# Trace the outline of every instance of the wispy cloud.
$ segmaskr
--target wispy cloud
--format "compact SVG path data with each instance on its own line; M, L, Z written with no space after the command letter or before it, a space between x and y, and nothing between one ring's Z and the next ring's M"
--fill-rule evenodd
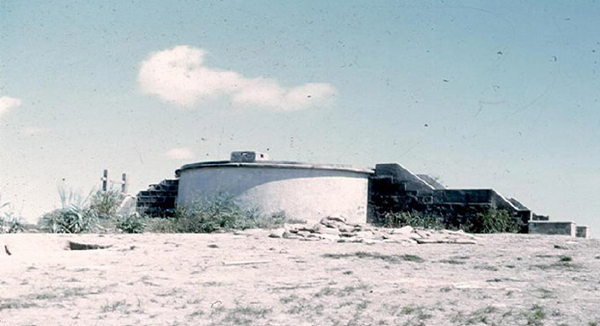
M0 117L1 117L11 109L20 106L22 103L21 99L9 97L7 96L4 96L0 97Z
M312 107L329 106L336 94L336 88L327 83L309 83L289 88L283 86L275 79L264 77L248 78L239 73L206 66L204 60L206 53L203 49L183 45L153 53L141 64L138 79L142 92L156 95L164 101L177 103L182 106L189 107L203 100L225 96L235 105L264 107L276 110L298 110Z
M175 159L189 159L193 157L193 153L190 149L186 148L173 148L164 154L170 158Z

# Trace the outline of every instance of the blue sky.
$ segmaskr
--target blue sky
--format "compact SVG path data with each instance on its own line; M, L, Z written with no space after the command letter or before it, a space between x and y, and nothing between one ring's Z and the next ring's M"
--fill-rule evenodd
M123 171L129 174L132 193L169 176L182 164L205 160L227 159L231 150L250 149L267 152L276 159L372 166L381 162L397 162L416 172L437 175L449 187L494 188L505 195L515 197L538 213L551 215L553 219L573 220L600 230L596 217L600 210L600 128L598 64L600 60L600 5L594 1L329 1L100 1L0 1L0 193L15 211L32 220L57 206L59 185L85 193L100 184L101 171L106 167L115 181Z

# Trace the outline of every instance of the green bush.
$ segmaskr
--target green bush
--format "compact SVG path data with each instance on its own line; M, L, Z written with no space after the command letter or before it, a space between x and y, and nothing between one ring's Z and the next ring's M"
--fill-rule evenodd
M271 229L276 228L283 226L283 224L288 223L289 220L285 212L286 211L280 211L269 215L265 215L259 214L255 221L255 228L267 229Z
M499 210L491 209L486 212L477 214L467 219L466 223L464 226L464 231L472 233L518 233L521 229L520 223L505 210Z
M133 214L129 215L123 216L117 218L116 224L116 228L121 231L125 233L143 233L146 226L145 222L145 218L137 214Z
M178 209L176 212L177 225L181 228L177 232L202 233L209 233L221 230L245 229L252 228L256 219L258 214L254 210L248 211L243 209L237 205L231 196L221 195L213 199L201 201L185 208Z
M444 227L443 218L437 216L429 215L417 212L400 212L394 213L388 212L383 214L382 220L380 223L383 227L387 227L396 228L405 226L420 227L434 229L443 229Z
M147 219L145 226L145 231L149 232L160 233L176 233L183 228L176 226L181 221L176 218L153 217ZM186 233L182 231L178 232Z
M115 217L118 209L123 199L123 194L117 189L110 189L105 191L99 190L94 193L91 197L90 202L90 209L94 211L99 218L103 218L105 219Z
M236 230L241 230L253 228L273 228L283 225L287 219L285 213L281 212L266 216L259 213L257 209L253 209L247 210L238 205L232 197L227 195L220 195L213 198L204 200L183 208L176 209L175 217L171 218L153 218L148 220L148 229L153 232L180 233L209 233L221 231Z
M25 228L23 223L21 217L16 215L12 212L8 211L3 211L5 212L0 212L0 233L15 233L24 231ZM3 210L11 205L9 202L3 202L0 195L0 210Z
M21 217L14 215L11 211L10 213L6 212L8 213L4 213L4 216L0 217L0 233L12 233L23 232L25 229L24 224L22 221Z
M96 213L88 208L84 208L75 206L65 208L57 209L42 216L39 222L39 227L44 231L52 233L81 233L92 232L97 226L98 219Z
M91 193L85 198L73 191L68 191L60 187L58 191L61 202L61 207L43 215L38 222L38 227L43 231L53 233L84 233L96 231L98 224L98 216L96 212L90 208L90 205L88 204Z

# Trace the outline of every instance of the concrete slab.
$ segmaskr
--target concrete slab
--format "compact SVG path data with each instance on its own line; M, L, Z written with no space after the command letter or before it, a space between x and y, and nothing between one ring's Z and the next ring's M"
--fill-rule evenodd
M574 237L576 236L576 225L574 222L566 221L529 221L529 233L534 234L562 235L566 235Z
M588 226L576 226L576 236L580 238L588 238L589 236L589 230Z

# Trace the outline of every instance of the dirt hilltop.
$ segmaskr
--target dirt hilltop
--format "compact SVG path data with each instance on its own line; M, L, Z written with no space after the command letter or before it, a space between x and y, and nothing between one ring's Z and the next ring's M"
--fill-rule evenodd
M271 238L267 230L250 230L236 234L152 234L130 235L121 234L89 235L13 234L0 235L0 245L7 247L0 257L0 325L470 325L600 325L600 242L594 239L514 234L477 235L477 244L359 243L322 240ZM107 248L94 250L71 250L68 241Z

